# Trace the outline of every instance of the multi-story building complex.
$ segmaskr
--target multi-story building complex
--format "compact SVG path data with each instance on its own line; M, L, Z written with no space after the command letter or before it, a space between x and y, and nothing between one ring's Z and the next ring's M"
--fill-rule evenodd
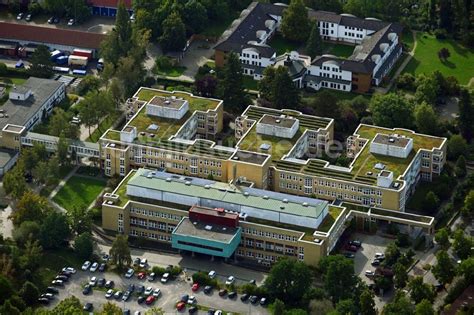
M177 250L208 255L225 259L243 260L267 266L275 262L281 257L291 257L312 265L317 265L320 258L328 254L335 246L340 236L351 221L360 226L369 225L373 222L380 220L417 227L429 233L433 230L433 218L404 213L401 217L399 212L344 204L340 206L331 205L327 201L311 198L278 193L233 183L225 183L142 168L130 172L113 192L105 194L102 209L102 223L105 230L128 235L133 238L139 238L159 243Z
M215 47L215 58L217 66L222 66L228 53L232 52L238 54L241 61L244 74L252 76L256 80L263 79L263 70L267 67L276 67L283 66L287 67L297 87L307 87L317 90L324 88L336 89L343 91L368 92L373 85L378 86L389 72L402 53L402 47L399 41L402 29L398 23L389 23L371 18L362 19L348 14L336 14L331 12L308 10L308 15L311 20L317 21L321 36L324 40L333 41L355 46L353 54L348 58L343 58L330 55L317 56L312 62L310 57L300 55L295 52L281 56L277 56L276 50L271 47L271 39L279 29L286 5L252 2L223 34Z

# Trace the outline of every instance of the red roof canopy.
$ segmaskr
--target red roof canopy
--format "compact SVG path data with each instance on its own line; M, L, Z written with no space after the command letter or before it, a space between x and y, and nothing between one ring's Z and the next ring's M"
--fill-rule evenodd
M77 47L83 48L96 49L100 48L100 44L106 37L106 35L81 31L63 29L48 27L42 27L30 25L11 23L0 22L0 39L16 40L21 41L28 41L45 44L46 45L53 44Z
M115 8L118 6L119 0L91 0L89 1L90 5L100 7L108 7ZM124 5L125 3L126 8L131 9L132 7L132 0L124 0Z

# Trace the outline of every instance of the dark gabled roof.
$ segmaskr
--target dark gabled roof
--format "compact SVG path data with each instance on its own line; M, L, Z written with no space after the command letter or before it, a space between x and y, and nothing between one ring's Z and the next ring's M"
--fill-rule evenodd
M256 2L252 2L247 9L243 10L239 18L232 23L231 27L224 32L216 45L215 45L214 49L226 52L233 51L239 51L250 42L257 41L256 32L259 30L268 30L265 24L265 21L271 19L275 20L271 15L276 15L281 16L283 11L286 7L284 6L261 3Z
M101 43L106 37L106 35L81 31L47 27L43 27L26 24L0 22L0 39L26 41L48 45L49 44L53 44L69 46L80 48L99 49Z
M275 49L267 45L261 44L244 44L242 47L242 49L251 48L258 52L260 56L267 58L271 58L275 53L276 52Z
M316 11L310 10L309 13L309 17L312 19L317 19L315 20L319 22L319 21L332 23L339 24L341 20L341 15L337 14L333 12L325 11L320 11L322 10Z
M341 20L340 24L348 27L352 27L370 30L375 31L377 31L387 26L389 23L377 19L369 18L365 18L365 19L353 16L346 15L342 14L344 15L341 15Z

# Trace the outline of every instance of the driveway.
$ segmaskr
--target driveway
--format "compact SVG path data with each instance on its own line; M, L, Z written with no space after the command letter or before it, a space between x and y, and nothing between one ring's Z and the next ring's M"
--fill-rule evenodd
M365 271L370 270L374 271L376 268L370 265L376 253L384 253L387 245L394 240L375 234L376 235L371 235L359 233L354 233L350 238L354 240L360 240L362 244L361 248L355 253L354 264L355 274L359 276L362 280L368 284L373 283L373 280L365 276ZM379 313L383 308L383 306L391 300L393 296L394 290L392 290L382 296L375 296L374 300Z
M182 75L178 78L190 80L194 81L194 77L197 72L199 67L207 63L214 54L213 44L205 41L195 40L189 47L179 65L186 67L186 69Z
M145 280L138 280L135 276L130 279L126 279L123 277L111 272L102 273L98 272L94 273L88 272L78 271L60 291L59 295L53 301L48 308L51 308L58 304L60 300L73 295L80 299L83 304L88 302L93 304L95 311L100 310L105 303L110 302L117 304L122 309L128 309L132 312L139 311L143 313L147 310L153 307L160 307L167 314L178 313L175 308L175 304L183 294L195 295L198 305L243 314L268 314L267 309L250 304L241 302L239 298L231 299L219 297L216 289L209 295L204 294L200 288L197 292L192 292L190 283L183 278L179 278L163 284L156 280L152 283ZM126 303L120 300L108 299L105 298L105 289L101 288L95 288L92 293L86 296L82 294L83 286L89 282L91 276L108 280L113 280L115 284L114 289L123 291L131 284L148 286L161 289L161 295L152 305L140 304L137 303L137 294L134 294ZM180 313L187 313L187 310ZM198 312L204 314L207 312Z

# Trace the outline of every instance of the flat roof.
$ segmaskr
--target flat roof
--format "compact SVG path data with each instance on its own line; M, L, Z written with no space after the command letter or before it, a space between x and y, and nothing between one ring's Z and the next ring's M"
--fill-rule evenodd
M0 167L5 167L5 166L11 159L15 157L16 153L17 154L19 153L13 150L10 150L2 148L1 150L0 148Z
M180 98L166 97L157 95L152 98L149 102L149 104L168 108L178 109L182 107L185 103L186 101Z
M319 218L328 205L327 201L275 192L261 189L230 185L224 183L192 177L183 176L141 168L128 180L127 185L143 188L168 192L176 193L189 196L204 198L266 210L313 218Z
M222 218L232 219L235 220L238 218L238 214L234 212L222 211L224 212L219 212L215 209L211 208L198 206L197 205L190 208L189 212L203 214L210 216Z
M298 120L292 117L283 117L265 114L261 119L259 123L277 126L280 126L286 128L291 128L297 121Z
M173 232L175 234L203 239L205 239L223 243L230 243L237 233L240 228L235 228L231 227L213 224L197 221L192 221L188 218L183 218L181 222L177 226Z
M384 144L392 146L395 146L403 148L407 146L410 141L411 138L410 138L403 136L385 134L381 134L379 133L374 137L373 142L375 143Z
M25 101L15 100L8 99L1 108L8 117L0 118L0 130L4 128L8 124L23 126L35 115L44 104L48 98L50 98L57 90L61 88L64 84L58 81L33 77L31 77L21 86L16 87L18 91L28 90L28 89L32 91L32 95Z

